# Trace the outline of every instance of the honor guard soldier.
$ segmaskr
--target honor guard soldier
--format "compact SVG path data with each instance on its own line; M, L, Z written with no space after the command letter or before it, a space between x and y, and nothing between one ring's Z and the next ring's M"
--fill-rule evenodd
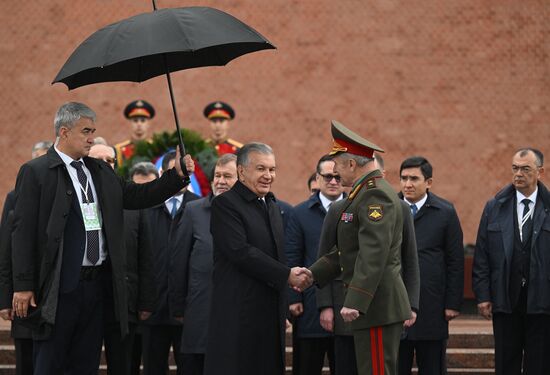
M210 138L206 141L215 147L218 153L218 156L229 153L236 153L243 145L235 140L228 138L228 134L229 122L235 118L235 112L231 106L226 103L220 101L216 101L206 106L203 112L204 116L208 119L210 123L211 133Z
M345 204L338 205L338 223L333 227L323 229L336 231L336 246L326 255L320 258L310 269L317 284L322 287L340 275L345 287L344 307L339 311L345 321L352 329L354 337L358 375L396 374L399 344L404 320L411 318L411 309L406 289L401 276L401 247L403 228L403 212L398 196L376 167L374 161L374 151L384 152L381 148L356 134L334 120L332 124L333 147L330 154L334 156L334 173L340 176L342 185L352 188Z
M150 121L155 115L155 110L151 104L144 100L136 100L127 105L124 111L124 115L130 122L132 130L131 139L122 142L115 145L118 163L119 167L123 165L124 161L132 157L135 151L135 142L140 141L149 140L149 133Z

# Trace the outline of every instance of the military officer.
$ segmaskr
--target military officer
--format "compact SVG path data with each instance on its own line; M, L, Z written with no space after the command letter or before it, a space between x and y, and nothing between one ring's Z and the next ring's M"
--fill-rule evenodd
M404 320L410 319L411 311L406 289L400 274L401 264L400 258L403 227L403 213L397 195L374 164L374 152L384 152L381 148L356 134L334 120L331 128L334 144L330 154L334 156L334 172L340 175L342 185L352 187L346 203L339 206L339 221L335 228L325 228L337 232L336 246L326 255L320 258L310 269L317 284L323 286L340 275L346 287L344 305L340 312L345 322L351 326L354 338L358 372L361 375L396 374L399 343Z
M132 157L135 151L135 143L138 141L142 141L149 140L149 129L151 125L150 121L155 115L155 110L151 104L144 100L137 100L128 104L124 110L124 115L129 121L131 125L131 139L122 142L115 145L118 163L119 166L123 165L124 161Z
M229 122L233 120L235 116L235 112L231 106L226 103L219 101L210 103L206 106L203 112L204 116L209 120L211 132L210 137L207 141L215 147L218 153L218 156L229 153L235 153L244 145L228 137Z

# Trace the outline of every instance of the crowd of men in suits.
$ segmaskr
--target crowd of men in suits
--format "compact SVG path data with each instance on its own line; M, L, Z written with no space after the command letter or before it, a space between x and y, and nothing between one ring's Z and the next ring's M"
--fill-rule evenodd
M156 113L148 102L140 100L130 103L124 111L137 136L112 148L96 136L95 112L82 103L64 103L54 120L55 144L40 142L33 149L33 159L21 167L14 191L7 194L0 230L0 317L13 321L12 333L16 346L18 374L97 374L104 344L108 374L119 374L166 374L169 370L169 357L172 350L178 375L285 374L285 329L291 320L293 327L293 375L321 374L327 358L331 374L411 374L414 357L420 374L445 374L449 321L459 316L463 297L464 258L462 230L454 204L432 193L433 167L425 157L407 157L400 165L400 193L396 193L386 181L382 149L334 120L331 127L334 144L328 155L321 156L308 183L311 195L294 207L276 198L270 190L276 176L276 157L270 146L256 142L243 145L227 138L227 124L236 114L227 103L215 102L204 108L219 156L213 172L210 195L202 197L189 191L189 177L197 168L188 154L182 170L176 150L163 156L160 169L148 161L134 164L127 181L114 173L120 160L132 157L134 141L147 139L148 122ZM541 151L523 147L512 156L513 182L488 202L481 220L475 252L473 282L480 314L494 322L496 374L542 374L549 368L550 306L548 245L550 197L540 178L544 170Z

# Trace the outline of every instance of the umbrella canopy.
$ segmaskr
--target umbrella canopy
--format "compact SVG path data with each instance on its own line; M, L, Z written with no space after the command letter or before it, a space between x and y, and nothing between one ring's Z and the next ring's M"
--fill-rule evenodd
M141 82L153 77L184 69L208 66L221 66L242 55L256 51L275 48L269 41L256 31L231 15L216 9L205 7L186 7L161 9L131 17L100 29L90 36L76 49L63 66L53 82L63 82L71 89L90 84L102 82L124 81Z

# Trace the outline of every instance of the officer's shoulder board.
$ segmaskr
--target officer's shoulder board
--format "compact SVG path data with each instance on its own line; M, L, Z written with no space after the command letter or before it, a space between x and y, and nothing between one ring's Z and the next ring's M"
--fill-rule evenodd
M365 180L360 184L355 187L350 193L348 197L348 200L353 200L355 197L363 187L363 186L368 190L373 189L377 187L376 179L380 177L379 176L375 176Z
M233 146L237 148L242 148L243 146L243 144L237 141L230 138L228 138L226 142Z
M130 143L131 145L131 140L125 140L125 141L115 144L115 146L113 146L117 149L120 149L129 145Z

